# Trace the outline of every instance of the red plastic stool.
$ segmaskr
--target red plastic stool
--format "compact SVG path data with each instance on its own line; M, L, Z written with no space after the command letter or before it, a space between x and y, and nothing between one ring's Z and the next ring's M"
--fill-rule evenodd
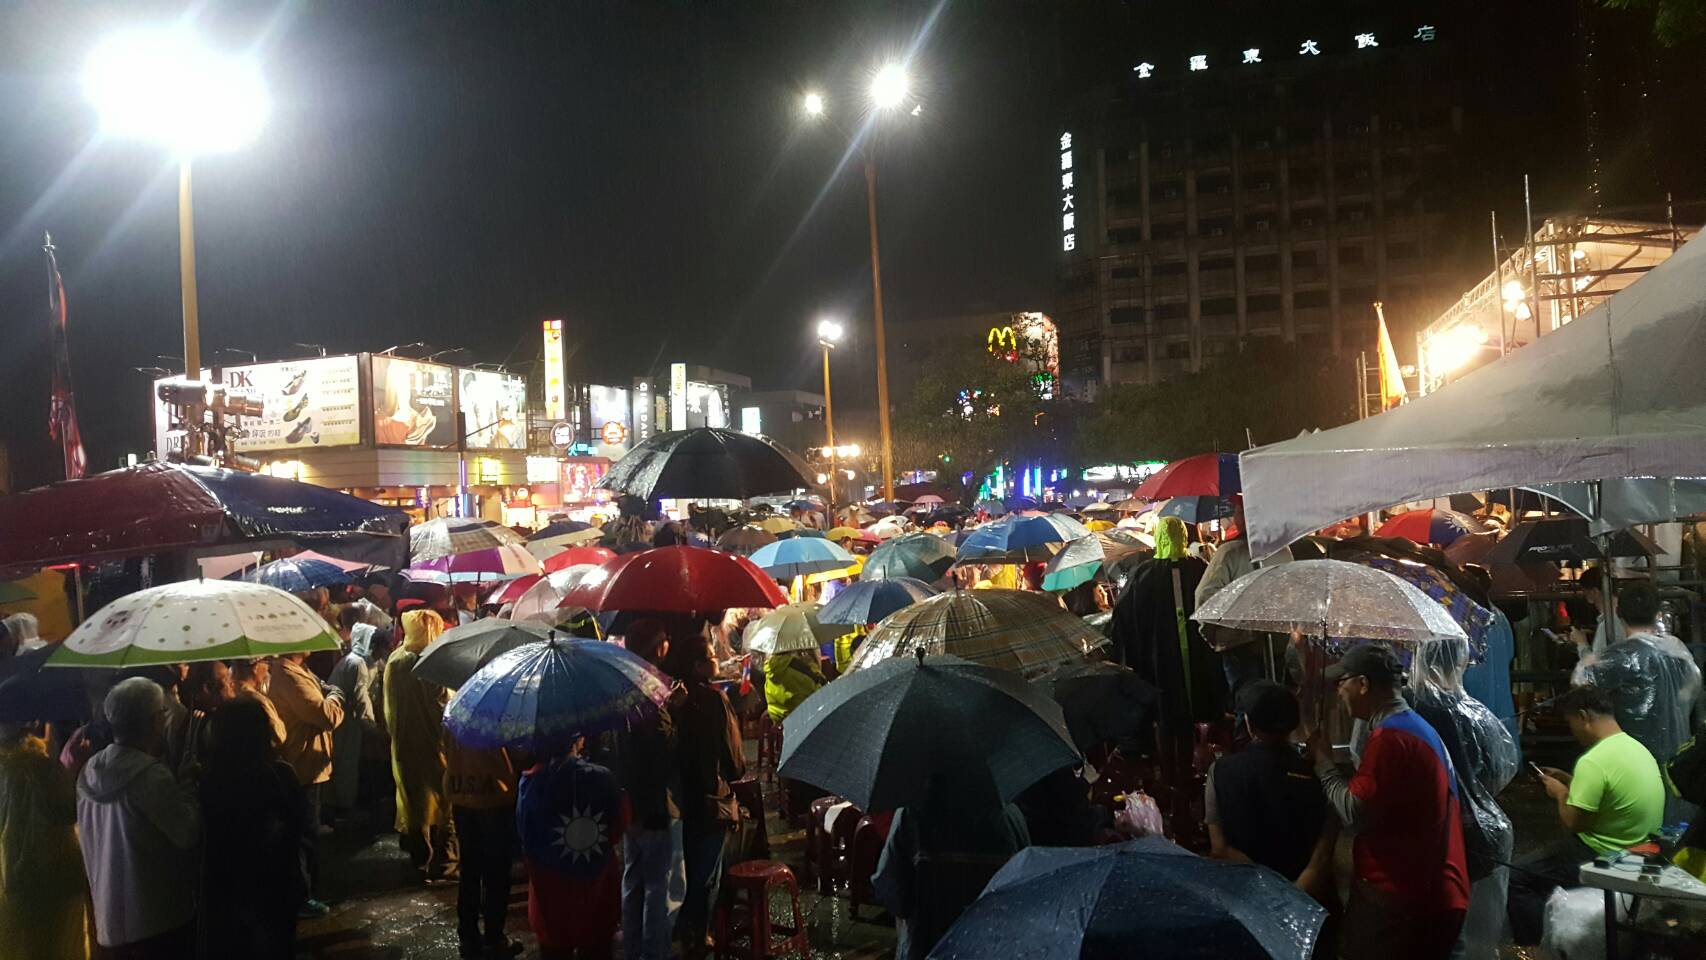
M857 920L859 907L873 902L874 894L871 881L892 827L893 813L867 814L858 821L853 837L849 856L848 879L850 902L850 915Z
M792 872L787 866L773 861L755 860L735 865L727 870L724 876L716 914L716 953L719 959L745 957L751 960L762 960L785 953L793 953L810 960L811 954L800 904L798 887ZM792 926L773 924L770 912L770 895L773 888L785 888L791 900ZM735 942L743 937L748 942L744 948L736 949Z
M782 726L771 719L767 712L760 718L757 754L757 762L765 780L773 783L777 781L776 771L783 743L783 733Z

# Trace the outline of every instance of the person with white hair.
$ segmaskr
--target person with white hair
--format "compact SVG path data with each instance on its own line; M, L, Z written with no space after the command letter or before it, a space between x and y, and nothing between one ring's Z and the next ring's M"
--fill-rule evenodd
M39 637L39 621L35 615L27 612L19 612L6 617L4 621L5 628L16 643L16 653L20 654L47 646L47 641Z
M117 683L104 699L104 710L114 741L90 759L77 780L77 818L83 855L91 887L97 939L102 947L128 958L180 958L193 953L198 841L201 829L200 811L193 784L180 784L160 758L165 754L167 705L163 688L147 678L135 677Z

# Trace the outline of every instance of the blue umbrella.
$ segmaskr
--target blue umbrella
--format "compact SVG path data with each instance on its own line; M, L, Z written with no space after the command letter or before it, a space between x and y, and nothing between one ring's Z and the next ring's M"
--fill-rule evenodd
M323 560L292 557L277 560L263 565L238 578L292 592L298 592L347 583L354 577L353 573Z
M643 659L616 644L596 640L556 639L522 645L497 657L473 675L451 700L445 711L446 726L459 743L474 748L513 747L540 753L560 752L580 736L621 729L652 712L668 698L669 684L665 677Z
M1236 864L1201 858L1163 839L1150 837L1113 845L1084 848L1029 847L1007 862L931 952L930 958L1024 958L1039 960L1128 957L1233 960L1304 960L1310 956L1325 916L1322 906L1272 870L1252 864Z
M934 595L934 591L923 581L905 576L891 579L858 581L846 588L820 609L817 616L820 623L849 624L872 624L880 621L892 613Z
M796 537L763 546L751 555L751 561L766 572L779 579L789 579L796 576L841 569L855 564L854 557L840 546L826 539L810 537Z
M1158 516L1179 518L1187 523L1200 523L1212 520L1229 518L1234 515L1234 504L1230 498L1214 496L1180 496L1169 499L1158 511Z
M1081 523L1063 514L1050 514L1039 516L1012 516L980 526L959 545L956 562L1018 563L1049 559L1067 542L1090 536L1091 532Z

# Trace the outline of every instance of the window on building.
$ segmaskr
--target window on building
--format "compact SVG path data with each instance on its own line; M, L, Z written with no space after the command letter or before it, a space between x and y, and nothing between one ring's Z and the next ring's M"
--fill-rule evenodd
M1313 249L1300 249L1292 251L1292 263L1294 267L1312 268L1317 266L1319 261L1318 252Z
M1253 217L1248 221L1249 227L1252 231L1259 232L1269 232L1272 228L1272 222L1270 217Z
M1199 263L1199 270L1204 271L1232 270L1234 266L1234 259L1230 256L1222 255L1211 257L1203 257Z
M1179 276L1185 275L1187 268L1186 260L1176 260L1174 261L1163 261L1152 264L1152 272L1156 277Z
M1115 362L1132 363L1145 362L1147 358L1146 346L1142 344L1123 343L1114 345L1114 358Z
M1219 337L1208 338L1203 341L1203 352L1206 357L1219 357L1229 355L1237 352L1237 342L1235 338Z
M1279 267L1278 253L1266 253L1264 254L1248 254L1245 259L1246 274L1259 273L1265 273L1277 271Z
M1184 186L1181 180L1169 180L1151 183L1151 200L1155 202L1169 201L1181 199L1184 195Z
M1293 298L1294 306L1298 308L1316 308L1327 307L1330 302L1329 292L1323 288L1314 290L1304 290L1296 291Z
M1141 279L1141 271L1136 265L1130 266L1116 266L1110 269L1110 279L1114 281L1133 281Z
M1370 207L1365 203L1342 203L1338 205L1338 216L1341 221L1352 222L1359 222L1367 219L1370 213Z
M1386 247L1388 257L1395 260L1415 259L1419 255L1419 248L1417 243L1413 241L1389 241Z
M1201 306L1201 314L1206 317L1236 315L1236 301L1234 297L1203 299Z
M1185 235L1185 225L1183 220L1175 220L1166 222L1156 223L1152 226L1152 238L1158 241L1179 239Z
M1124 185L1116 187L1110 187L1107 191L1107 202L1109 206L1140 206L1142 199L1141 189L1134 185Z
M1305 228L1316 226L1324 220L1324 208L1318 204L1297 209L1293 213L1293 224L1298 227Z
M1345 123L1343 127L1345 134L1349 136L1365 136L1369 134L1371 126L1368 120L1356 120Z
M1272 149L1273 132L1268 130L1258 130L1245 133L1241 138L1241 145L1244 149L1252 151L1268 151Z
M1338 258L1341 265L1359 265L1365 263L1366 249L1361 244L1341 244L1338 248Z
M1382 122L1384 131L1391 133L1401 133L1405 131L1407 126L1403 119L1388 119Z
M1199 219L1199 227L1198 236L1217 237L1227 235L1231 230L1232 224L1230 218Z
M1279 294L1256 294L1246 297L1246 309L1248 314L1255 314L1277 312L1281 309L1281 298Z
M1141 324L1144 319L1144 308L1137 306L1112 307L1108 312L1109 323L1117 325L1132 324Z
M1384 159L1383 172L1389 176L1411 176L1414 172L1414 163L1411 157L1405 156L1391 156Z
M1197 190L1199 196L1212 195L1221 195L1230 194L1232 189L1232 182L1230 177L1225 175L1204 176L1198 179Z
M1154 316L1157 321L1165 321L1183 319L1188 316L1188 306L1184 301L1173 302L1156 304L1154 308Z
M1341 289L1341 305L1357 311L1367 310L1376 298L1375 288L1371 286L1346 287Z
M1312 170L1292 170L1289 180L1291 192L1295 195L1306 195L1316 192L1319 183L1317 174Z
M1189 360L1191 356L1191 349L1189 341L1168 342L1164 347L1164 357L1169 360Z
M1107 242L1112 245L1140 243L1142 239L1142 231L1140 226L1128 226L1124 227L1113 228L1107 231Z
M1286 129L1286 138L1289 145L1311 145L1318 142L1320 135L1320 128L1313 126L1297 126Z
M1183 152L1177 144L1172 141L1159 141L1153 147L1153 151L1156 156L1161 159L1171 159Z
M1249 191L1255 193L1268 193L1273 191L1274 187L1274 182L1270 175L1263 174L1246 181L1246 186Z
M1211 135L1198 138L1193 141L1193 151L1196 155L1203 156L1224 153L1229 147L1229 138L1225 135Z

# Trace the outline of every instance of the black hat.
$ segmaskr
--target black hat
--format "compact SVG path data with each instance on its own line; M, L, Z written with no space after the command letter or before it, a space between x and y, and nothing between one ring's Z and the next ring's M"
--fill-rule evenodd
M1247 717L1252 728L1256 730L1277 735L1288 733L1297 727L1301 719L1300 708L1297 698L1285 687L1273 681L1264 679L1247 683L1238 690L1236 701L1238 711Z
M1375 681L1396 684L1401 680L1404 674L1404 668L1390 646L1384 643L1371 642L1358 645L1347 652L1338 663L1326 668L1325 677L1330 682L1337 682L1348 677L1363 676Z

